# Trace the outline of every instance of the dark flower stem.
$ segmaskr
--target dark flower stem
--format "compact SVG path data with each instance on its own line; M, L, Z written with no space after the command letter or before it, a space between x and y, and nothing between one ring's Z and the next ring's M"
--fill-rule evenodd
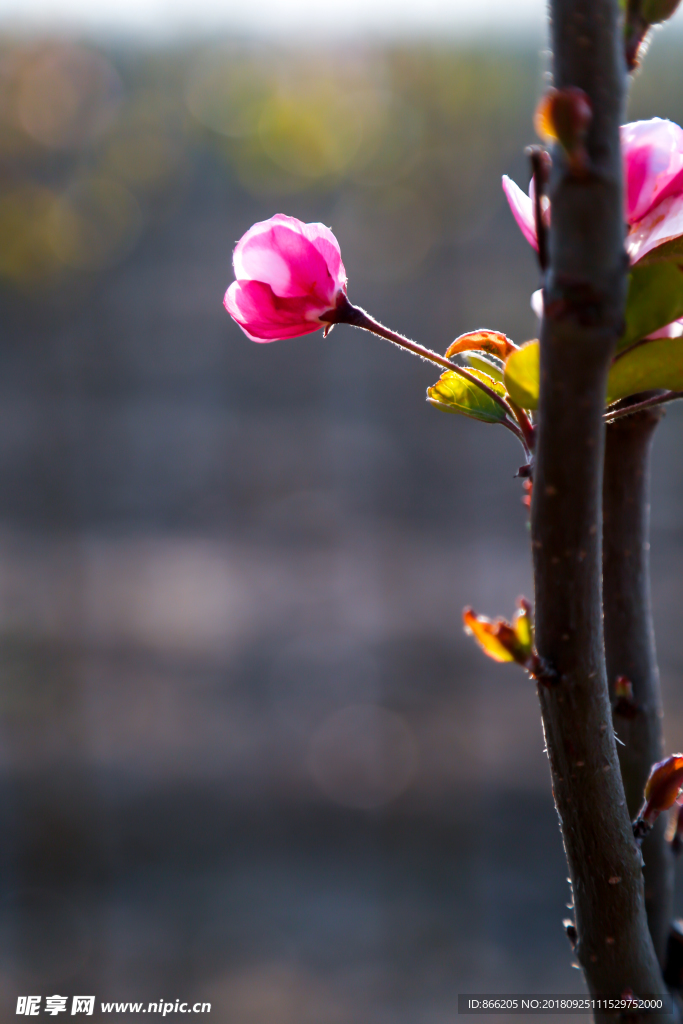
M534 215L538 248L537 252L539 265L542 272L546 271L548 264L548 233L542 211L542 201L547 183L549 159L541 146L530 146L527 150L531 165L535 193L534 204Z
M652 440L663 411L646 400L632 404L633 415L612 422L607 426L603 494L603 573L605 638L608 678L612 695L617 677L624 676L632 683L633 711L627 715L620 714L619 702L614 704L614 725L624 746L619 745L618 752L629 815L635 819L643 801L644 787L653 764L664 757L662 701L656 657L650 595L649 566L649 468ZM642 840L646 907L650 931L660 963L664 964L667 939L673 911L673 855L665 836L666 815L661 815Z
M508 396L508 402L513 411L526 440L528 448L532 453L535 445L535 429L530 420L525 410L518 405Z
M621 405L615 408L607 410L604 414L604 418L606 422L610 423L622 418L628 417L645 410L652 409L670 402L683 398L683 392L667 391L662 394L656 395L637 403L629 405Z
M538 687L554 792L572 884L577 938L576 953L593 996L626 991L666 996L646 917L640 856L635 845L619 767L607 683L602 620L602 481L605 427L603 416L608 371L623 324L627 266L623 245L620 133L626 77L621 41L619 0L550 0L556 88L579 87L587 94L594 112L587 138L589 173L577 177L560 147L555 145L549 191L553 214L549 238L549 266L544 278L545 314L542 327L539 420L532 504L532 537L536 598L536 645L539 656L557 673L556 685ZM615 1021L619 1014L600 1009L595 1018Z
M397 333L390 330L373 318L363 309L350 303L346 296L341 295L336 308L320 317L321 321L331 324L344 323L370 332L426 360L455 373L482 391L504 411L506 417L502 422L522 443L528 458L532 455L529 441L533 436L533 431L525 414L525 427L521 424L512 407L506 400L469 371L436 352Z

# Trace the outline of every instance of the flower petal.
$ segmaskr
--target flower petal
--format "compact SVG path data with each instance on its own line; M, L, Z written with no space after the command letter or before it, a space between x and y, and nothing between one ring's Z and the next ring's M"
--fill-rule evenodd
M671 240L683 236L683 193L676 196L669 196L657 205L640 221L632 227L626 240L626 248L631 264L635 264L651 251Z
M327 310L313 305L308 297L283 298L275 294L269 285L259 281L236 281L231 284L224 297L224 307L251 340L266 342L302 336L318 330L323 326L317 317Z
M275 294L283 298L293 298L305 296L316 296L320 304L332 308L339 288L322 253L305 235L306 226L301 221L279 214L269 220L255 224L238 242L233 255L233 266L238 280L255 280L268 284Z
M543 289L538 289L532 293L530 303L533 311L539 319L542 319L544 314L544 306Z
M536 235L535 219L532 201L529 196L524 193L514 181L506 175L502 179L502 186L514 217L525 238L534 248L538 250L538 243Z
M645 216L667 197L683 191L683 129L671 121L655 118L650 120L634 122L622 126L620 131L626 190L625 198L627 223L634 224Z
M347 282L347 275L342 261L339 243L331 230L321 223L316 222L303 225L305 235L325 259L327 267L339 290L345 290Z
M666 339L683 337L683 319L680 319L673 322L647 336L647 340Z

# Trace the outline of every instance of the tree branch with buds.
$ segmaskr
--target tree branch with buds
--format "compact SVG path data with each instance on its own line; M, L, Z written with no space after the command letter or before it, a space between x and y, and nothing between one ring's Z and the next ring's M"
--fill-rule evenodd
M545 309L541 339L539 424L532 508L532 538L536 592L536 642L539 655L558 673L558 685L538 688L556 805L559 813L574 897L577 954L592 994L666 992L647 925L640 861L634 842L618 763L607 683L602 625L601 560L601 520L604 432L603 414L608 372L622 328L627 287L623 232L622 174L619 131L625 92L625 67L618 43L619 10L617 0L552 0L551 9L556 89L581 89L593 113L585 135L585 165L578 174L568 138L553 146L553 168L549 188L552 210L548 269L544 281Z

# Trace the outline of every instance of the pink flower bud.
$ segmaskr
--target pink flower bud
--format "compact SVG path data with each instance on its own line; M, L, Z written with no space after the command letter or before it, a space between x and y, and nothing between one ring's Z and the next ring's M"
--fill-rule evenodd
M266 342L307 335L326 325L320 318L335 309L339 300L346 294L346 276L337 239L329 229L320 223L305 224L297 219L279 213L268 220L253 225L235 246L233 264L236 280L225 293L224 306L248 337L257 342Z
M623 125L621 129L621 142L625 184L625 217L630 229L626 241L626 247L632 266L652 250L672 239L683 236L683 130L671 121L655 118ZM525 193L506 175L503 179L503 188L516 221L524 236L534 247L538 248L532 198Z

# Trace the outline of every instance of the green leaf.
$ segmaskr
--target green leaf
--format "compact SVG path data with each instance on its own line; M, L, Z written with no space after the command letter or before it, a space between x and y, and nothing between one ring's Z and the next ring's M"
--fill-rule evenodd
M683 316L683 272L677 263L670 262L639 263L631 270L625 316L626 322L626 329L617 346L618 351L623 351L656 331Z
M642 14L645 21L649 24L657 24L669 19L675 11L678 6L679 0L643 0L642 7Z
M470 367L475 368L494 380L503 383L503 367L497 363L478 352L468 352L465 357Z
M683 236L677 236L651 250L643 257L638 262L637 267L640 267L665 261L677 263L680 265L683 261Z
M510 396L516 404L526 409L536 409L538 404L540 372L540 350L538 341L532 341L511 354L506 361L504 372L504 381Z
M607 395L607 404L640 392L656 389L683 391L683 337L647 341L625 353L616 359L609 373Z
M452 371L447 370L441 376L438 382L427 390L427 401L445 412L462 414L485 422L500 423L506 419L506 411L479 387ZM476 369L471 369L470 372L498 394L505 398L506 392L504 386L486 374Z
M618 344L618 353L636 346L639 353L633 364L620 365L625 355L618 358L610 374L609 395L615 394L609 401L654 388L679 389L676 361L667 368L660 366L655 370L659 351L668 353L661 359L672 359L676 343L680 346L681 342L676 339L660 339L675 345L671 349L659 347L646 356L643 351L654 342L638 345L650 334L683 317L683 271L678 264L665 262L649 265L638 264L631 272L626 310L626 330ZM511 398L524 409L536 409L538 404L540 370L539 365L539 344L534 340L511 354L505 364L504 381ZM671 383L646 383L655 380L671 380ZM636 387L637 380L643 381Z
M607 405L619 399L648 390L660 389L683 391L683 337L646 341L618 356L610 369L607 391ZM505 367L505 382L511 398L525 409L537 409L539 388L539 342L531 342L509 357Z

